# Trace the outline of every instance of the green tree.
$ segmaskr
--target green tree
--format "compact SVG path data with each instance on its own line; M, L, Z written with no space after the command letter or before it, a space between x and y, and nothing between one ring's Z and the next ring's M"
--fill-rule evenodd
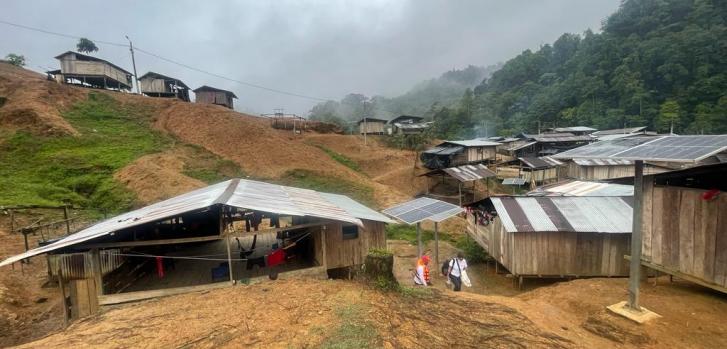
M20 67L24 66L26 64L24 55L18 55L13 53L9 53L5 58L6 61L10 64Z
M674 124L679 122L680 118L681 110L679 104L674 100L668 100L661 104L659 112L659 119L660 129L664 129L668 127L670 133L673 134L674 132Z
M86 53L89 54L93 52L97 52L99 50L95 43L89 39L85 38L80 38L78 43L77 44L77 48L78 52Z

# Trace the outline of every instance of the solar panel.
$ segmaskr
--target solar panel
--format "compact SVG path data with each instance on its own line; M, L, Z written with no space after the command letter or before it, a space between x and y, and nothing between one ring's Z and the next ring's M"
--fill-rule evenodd
M522 178L505 178L502 183L504 185L524 185L526 182L526 180Z
M461 207L445 202L429 198L423 197L393 206L381 212L408 224L412 224L420 222L424 220L430 220L438 222L460 213L463 211Z
M597 158L604 159L611 158L615 159L682 162L693 162L698 161L727 149L727 135L710 135L706 136L673 136L651 137L637 137L598 142L554 155L553 157L569 159L578 158L587 158L592 159Z

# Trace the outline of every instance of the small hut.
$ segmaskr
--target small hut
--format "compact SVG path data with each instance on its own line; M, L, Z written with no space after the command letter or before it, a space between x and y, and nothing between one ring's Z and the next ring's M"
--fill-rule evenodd
M634 170L633 161L629 160L615 159L572 159L568 164L567 177L582 180L601 180L625 177L634 177ZM670 169L654 164L647 164L644 169L644 174L653 174L667 171Z
M602 276L628 276L628 263L623 257L629 250L632 216L632 197L509 197L494 197L469 205L467 212L468 233L499 263L522 282L522 277L579 277Z
M68 51L55 57L60 61L61 70L57 71L48 72L54 74L57 80L64 83L77 84L90 87L107 89L110 88L121 90L130 90L132 86L132 74L120 67L105 60L71 51Z
M529 183L531 188L534 188L535 186L558 181L564 176L564 167L565 163L550 157L522 157L520 158L498 164L497 169L497 174L499 178L523 178Z
M431 123L423 122L424 118L423 117L407 115L401 115L389 121L390 126L391 124L390 133L393 134L418 134L422 133L431 126Z
M384 135L385 131L386 120L374 118L366 117L358 121L359 134L364 135L364 134L369 135Z
M238 98L233 92L212 87L204 85L194 90L195 94L195 103L214 104L224 106L230 109L234 109L233 104L233 98Z
M427 196L433 197L438 199L460 205L470 202L481 200L489 195L489 178L496 176L494 172L490 170L483 164L477 164L473 165L464 165L456 167L435 170L419 175L427 178L426 189ZM477 183L484 180L484 183L478 188ZM472 183L469 188L465 185Z
M139 82L142 94L152 97L156 97L177 98L181 100L189 102L189 88L185 83L178 79L153 72L148 72L139 78Z
M488 163L496 161L497 147L500 143L477 139L470 140L450 141L445 141L436 146L421 153L420 158L426 168L433 169L439 169L458 166L467 164Z
M532 157L549 156L593 142L595 138L588 135L576 135L570 132L559 132L557 133L544 133L535 135L523 133L517 136L521 141L514 144L509 150L512 157Z

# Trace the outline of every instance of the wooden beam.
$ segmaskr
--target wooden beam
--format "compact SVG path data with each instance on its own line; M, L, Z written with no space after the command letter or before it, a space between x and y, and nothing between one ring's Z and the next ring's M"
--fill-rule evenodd
M110 248L129 247L146 246L163 245L185 243L201 242L218 240L222 239L226 236L235 237L239 237L258 234L262 234L307 228L326 225L322 222L318 222L316 223L309 223L277 228L266 229L252 232L236 231L227 232L224 236L221 235L216 235L197 237L155 240L137 241L129 241L105 243L100 243L84 245L82 246L86 248Z
M100 251L96 248L91 250L91 258L92 268L96 289L97 296L103 295L103 277L101 265L100 255Z
M193 292L202 291L220 288L230 287L231 285L225 281L216 283L192 286L180 287L164 289L144 291L130 292L99 296L99 305L103 306L129 302L147 299L167 296Z
M60 267L57 271L57 276L61 297L61 304L63 312L63 318L64 328L68 327L69 318L68 307L66 301L65 285L64 285L62 276Z
M727 288L716 284L710 283L699 278L688 274L659 265L650 262L642 259L640 264L651 269L668 274L693 283L709 288L716 290L723 293L727 293ZM627 260L631 261L631 258L628 254L623 257Z

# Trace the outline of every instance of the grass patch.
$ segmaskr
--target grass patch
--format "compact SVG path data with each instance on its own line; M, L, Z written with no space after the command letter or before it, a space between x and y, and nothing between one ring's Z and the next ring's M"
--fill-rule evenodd
M417 244L416 225L398 224L388 224L385 229L387 239L398 240L403 240L413 244ZM434 231L431 230L421 229L422 242L425 243L434 239ZM446 233L439 231L439 237L440 241L456 242L452 236Z
M389 250L385 248L373 248L369 249L368 254L375 257L386 257L393 256L393 253Z
M189 158L185 159L185 164L182 173L187 176L200 180L208 184L212 184L217 183L234 178L244 178L246 175L236 163L230 160L224 159L208 151L204 148L196 145L185 145L185 148L189 154Z
M49 137L35 136L25 132L18 132L5 137L0 147L0 191L0 205L27 204L38 204L57 205L65 202L103 212L116 212L131 208L136 196L113 179L113 173L141 156L165 150L173 143L170 137L154 130L149 126L152 110L142 106L120 103L106 94L90 92L86 100L77 103L69 110L63 113L64 118L82 134L77 137L69 136Z
M455 241L455 246L463 252L467 261L472 264L477 263L481 263L486 261L491 258L483 248L473 239L468 235L464 235Z
M360 166L356 162L349 158L344 155L334 151L322 145L318 144L311 144L314 146L322 150L334 160L347 167L357 172L361 172Z
M368 206L375 206L375 202L373 194L373 190L371 187L336 177L327 176L318 174L311 171L299 169L295 169L284 173L280 180L275 181L280 184L320 191L346 195Z
M330 349L369 348L382 347L382 341L376 329L370 321L365 318L365 313L363 307L359 304L349 304L336 309L336 314L339 318L340 324L333 332L321 345L321 348Z

